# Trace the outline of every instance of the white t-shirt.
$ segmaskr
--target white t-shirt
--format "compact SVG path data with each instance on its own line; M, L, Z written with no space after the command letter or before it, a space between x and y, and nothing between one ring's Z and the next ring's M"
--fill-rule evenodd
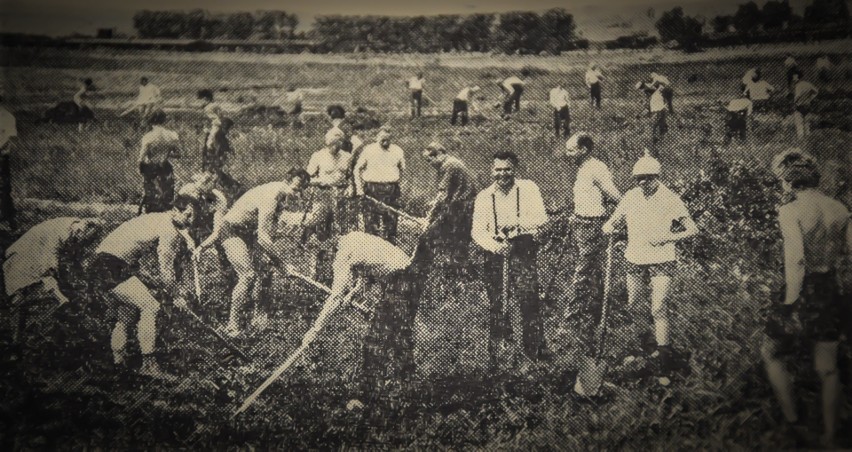
M471 89L470 87L465 87L460 91L456 97L457 100L461 100L466 102L469 101Z
M570 95L567 90L561 87L556 87L551 90L549 94L549 103L556 109L560 109L570 105Z
M142 105L147 105L154 104L158 103L162 101L160 88L150 82L146 85L139 87L139 92L137 100L137 104Z
M730 101L726 108L729 112L739 112L746 111L749 116L752 112L753 106L752 100L745 98L738 98Z
M765 80L759 80L755 82L751 82L746 84L746 90L747 94L751 100L767 100L770 98L770 94L774 91L774 87Z
M391 143L387 150L383 149L379 143L372 143L364 148L354 170L356 174L360 174L360 179L365 182L386 183L399 182L401 174L405 167L404 151L398 146Z
M650 110L652 113L655 112L662 111L666 109L666 103L664 98L662 94L662 89L658 89L650 96Z
M339 186L344 184L346 180L346 174L349 168L352 156L347 152L339 151L335 157L328 148L323 148L312 155L305 170L313 177L312 182L325 185L335 186Z
M510 76L503 81L502 85L506 90L511 92L513 90L513 86L511 85L519 85L523 86L524 84L523 80L515 76Z
M595 158L588 158L578 169L576 179L573 186L574 206L574 214L585 217L601 217L605 215L604 198L604 192L614 199L618 199L620 193L613 183L612 175L605 163Z
M602 75L600 71L596 69L588 69L585 74L585 82L588 87L595 83L599 83L602 79Z
M411 77L408 82L408 85L409 89L414 90L422 90L425 79L420 78L416 77Z
M495 231L495 217L498 231L506 227L516 227L524 234L534 234L548 219L539 188L532 180L515 179L515 185L505 194L494 184L480 192L475 199L471 235L473 239L479 246L488 251L495 252L502 245L494 239Z
M6 150L10 137L17 137L16 119L5 107L0 106L0 150Z
M80 218L62 217L45 221L32 227L6 250L3 266L5 281L6 294L11 295L20 290L39 281L43 277L48 275L51 270L56 270L58 266L58 258L60 249L70 236L72 226Z
M656 264L677 261L675 244L670 242L663 245L656 246L651 243L669 235L671 231L672 221L690 216L682 200L677 195L660 182L658 189L650 198L646 198L641 188L637 187L627 192L619 204L610 221L619 221L623 219L627 224L628 242L625 252L625 259L631 263L638 265Z
M180 153L180 142L178 133L167 129L156 124L152 129L142 137L141 146L141 153L145 156L145 160L149 163L161 163L167 160L171 155Z
M747 86L753 83L753 79L756 74L756 69L754 68L750 68L744 75L742 79L742 83Z

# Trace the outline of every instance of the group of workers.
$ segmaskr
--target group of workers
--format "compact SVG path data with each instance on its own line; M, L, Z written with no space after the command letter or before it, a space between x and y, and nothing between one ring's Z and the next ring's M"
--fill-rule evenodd
M231 288L229 315L222 332L232 337L267 328L274 298L269 294L273 270L284 266L276 241L282 237L315 237L319 243L314 278L329 281L325 266L332 262L331 295L303 341L310 343L364 274L382 286L382 298L378 301L364 345L362 390L373 393L394 367L393 378L407 378L413 370L414 319L426 276L435 271L448 280L463 278L478 281L488 300L489 356L492 366L506 349L520 362L538 362L545 354L537 264L538 245L548 218L537 183L516 177L521 158L509 150L492 155L492 185L482 189L466 165L435 140L420 155L438 172L436 194L424 219L401 212L400 183L406 172L406 157L389 130L383 127L369 144L351 130L342 107L328 108L332 125L324 135L324 147L313 154L305 168L291 168L282 180L245 189L226 172L230 146L226 135L232 124L207 89L198 93L208 123L200 172L177 191L169 157L181 152L177 134L165 127L169 117L154 106L162 96L145 78L140 85L140 103L151 130L143 136L138 164L146 186L139 214L106 234L103 221L92 218L55 218L32 227L5 251L3 271L6 294L22 313L27 296L46 293L63 303L68 301L55 277L62 247L84 247L101 237L87 263L87 288L116 311L111 340L114 363L125 365L128 330L134 321L143 358L140 374L172 379L155 360L158 314L164 302L187 308L198 295L179 283L184 272L213 248L222 264L237 273ZM671 376L688 365L683 353L673 346L668 293L678 265L675 244L699 232L682 199L661 181L662 163L647 152L632 165L633 188L621 193L589 132L570 133L567 89L558 86L550 92L556 135L569 138L560 152L578 166L572 190L574 211L569 220L575 261L563 317L587 316L592 320L574 338L588 356L597 354L592 344L605 304L604 256L612 252L613 236L626 229L625 263L629 307L650 310L653 320L650 357L652 375ZM769 316L762 355L787 422L798 421L789 375L781 358L791 353L793 342L813 344L816 369L823 382L824 437L828 444L835 435L838 391L837 350L842 328L841 288L835 283L838 258L851 252L852 232L848 208L818 191L819 166L811 155L794 148L779 155L771 165L790 200L778 210L784 242L786 287L784 303ZM652 72L651 79L636 86L646 92L658 135L665 134L665 115L673 111L671 82L664 76ZM743 92L758 107L772 90L755 68L743 80ZM398 247L400 218L415 221L421 230L411 256ZM506 116L519 108L524 81L511 77L500 84L506 94L503 111ZM594 64L585 76L592 107L600 108L602 75ZM467 103L479 87L465 87L453 103L453 118L467 122ZM8 141L17 134L13 115L1 109L3 159L7 158ZM424 79L421 74L409 80L413 116L420 116ZM154 255L160 276L152 279L141 270L141 262ZM807 95L798 72L790 77L793 99ZM574 391L589 398L599 394L599 388L585 388L578 377ZM792 314L802 321L791 339ZM287 209L295 200L303 201L300 209ZM6 194L0 198L6 216Z

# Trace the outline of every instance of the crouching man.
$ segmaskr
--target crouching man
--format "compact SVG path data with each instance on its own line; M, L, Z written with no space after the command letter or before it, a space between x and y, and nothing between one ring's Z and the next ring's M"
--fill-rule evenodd
M61 306L69 301L68 297L61 292L57 278L60 257L69 249L81 249L94 239L103 226L102 220L91 218L83 219L71 217L63 217L48 220L34 226L17 240L6 250L3 265L3 281L5 285L5 293L9 300L12 308L17 310L17 325L14 339L19 340L25 326L27 306L25 301L46 296L53 297Z
M170 380L174 378L161 370L154 355L157 336L157 319L161 304L173 299L176 306L185 306L186 301L178 289L179 271L181 267L179 258L187 245L181 231L193 226L197 218L196 205L192 203L178 203L172 211L144 214L124 223L105 237L96 250L89 272L91 287L116 309L118 318L112 331L111 344L115 365L125 364L128 329L138 314L137 334L143 361L139 374ZM139 269L141 261L154 252L159 270L159 281L144 281ZM154 293L164 294L165 299L158 300Z
M784 254L785 292L783 304L775 305L767 321L765 337L761 352L769 380L781 407L785 420L791 425L799 422L790 374L781 358L805 358L798 351L813 354L814 367L822 382L823 447L833 448L837 422L838 403L841 399L838 369L838 346L845 322L849 321L848 312L843 312L844 298L838 283L838 262L852 251L852 228L850 224L850 213L844 205L817 190L820 178L816 163L811 156L794 149L778 155L773 162L773 169L779 178L789 201L779 208L779 222L783 238Z

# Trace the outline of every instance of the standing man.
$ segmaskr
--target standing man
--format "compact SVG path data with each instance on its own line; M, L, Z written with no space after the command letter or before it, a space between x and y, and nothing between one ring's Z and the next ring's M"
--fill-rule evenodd
M303 109L304 96L302 91L291 85L283 95L282 98L282 107L285 112L293 118L293 125L300 126L302 125L301 118L302 109Z
M304 189L311 177L303 170L294 168L289 170L285 182L273 182L254 187L237 200L223 217L221 227L195 249L193 259L199 259L203 250L215 244L220 245L224 250L228 261L237 273L238 280L232 290L230 312L226 333L234 338L243 332L242 319L244 308L251 300L254 304L254 313L251 319L251 325L263 331L268 325L268 314L271 298L267 293L271 282L272 270L268 260L270 256L275 256L274 241L276 226L280 223L295 227L312 223L303 221L304 215L300 213L281 212L280 206L284 204L287 197L296 195Z
M163 101L160 88L152 83L150 83L147 77L141 77L140 82L139 93L136 102L140 112L141 118L146 119L156 110L160 108Z
M744 85L743 94L751 100L756 111L763 112L768 111L769 101L770 98L775 89L772 85L762 78L760 73L758 70L749 82Z
M58 281L59 275L59 261L68 249L81 249L87 246L96 236L103 226L103 221L93 218L84 219L69 217L62 217L45 221L34 226L6 249L3 265L3 280L6 295L10 301L11 307L17 311L17 325L14 338L19 341L25 326L28 299L49 295L62 305L69 301L68 297L61 292Z
M325 147L312 155L305 170L311 178L313 208L317 209L318 213L317 223L314 231L321 244L316 256L315 271L315 279L325 282L331 281L331 275L324 271L330 264L329 256L338 236L346 231L346 221L345 210L346 194L350 186L349 181L349 172L351 164L351 154L342 150L345 137L344 133L338 128L332 128L325 135Z
M180 157L180 142L177 132L164 128L167 118L164 112L158 110L148 119L152 129L143 136L138 161L139 172L143 177L143 198L140 206L139 213L163 212L171 209L175 188L173 168L168 159L173 156Z
M749 85L755 81L756 79L760 77L760 68L754 67L750 67L745 73L742 78L740 90L745 91Z
M585 74L585 81L586 85L589 89L590 95L590 105L595 108L601 109L602 89L601 83L604 79L604 78L597 63L591 63Z
M833 448L841 389L837 366L839 341L845 322L849 321L848 311L844 312L844 302L848 305L848 296L845 300L838 283L838 265L844 256L852 255L852 228L849 211L844 205L817 190L820 175L813 157L794 149L778 155L773 162L773 170L781 180L783 189L790 201L779 208L779 220L784 246L785 293L783 304L775 304L767 321L765 338L761 351L769 380L781 407L785 419L790 425L799 422L790 374L782 359L802 357L798 352L804 347L813 354L814 368L822 382L822 414L823 426L822 447Z
M652 122L651 126L652 144L656 152L656 145L668 131L667 117L668 115L667 104L664 93L664 86L658 84L649 99L649 110Z
M625 252L627 272L628 306L637 307L640 294L650 284L651 306L657 350L652 356L658 358L660 372L667 374L677 369L681 363L670 343L670 330L667 300L670 283L677 266L675 243L696 234L698 230L683 202L675 193L659 181L660 163L646 152L646 155L639 159L633 168L632 174L638 186L625 193L614 213L602 228L604 234L611 235L620 225L627 225L627 246Z
M801 73L797 71L792 74L794 109L794 121L798 138L802 139L810 133L810 128L808 115L810 111L813 100L817 97L819 90L812 84L802 79Z
M13 232L17 227L16 218L16 211L12 195L11 168L11 157L12 143L11 138L17 137L17 132L16 119L3 103L4 99L0 96L0 221Z
M538 304L536 259L538 246L534 237L538 231L548 220L543 201L538 186L531 180L516 179L515 174L519 161L517 155L509 151L501 151L493 156L492 173L494 184L480 192L475 199L471 235L473 240L485 253L485 264L483 276L491 307L489 326L491 335L489 347L492 363L496 363L496 348L501 340L509 340L510 330L513 341L529 359L535 359L539 356L542 345L542 330ZM508 289L510 300L514 299L519 307L522 327L522 331L512 330L511 301L507 307L502 294ZM503 266L508 258L508 280L504 281ZM504 290L504 283L510 286Z
M562 136L566 137L570 136L570 113L569 109L570 103L570 93L562 86L557 86L550 91L549 96L549 102L553 108L554 125L555 137L560 138L560 127L562 130Z
M410 93L410 108L411 118L420 117L421 113L423 90L423 84L425 80L422 73L418 73L417 75L410 78L407 82Z
M364 213L365 231L383 238L395 244L396 240L398 219L396 214L386 211L375 202L376 200L393 207L399 207L400 187L400 181L406 165L403 150L398 146L391 143L391 133L383 128L376 137L376 142L366 146L360 156L354 168L354 177L356 189L356 194L373 199L366 199L363 206Z
M507 119L514 112L520 111L520 103L522 94L523 94L525 82L521 79L515 76L510 76L501 82L499 85L504 94L503 111L504 119Z
M180 231L192 226L197 220L195 207L190 204L170 212L147 213L125 222L105 237L95 251L95 256L89 268L90 287L106 298L107 303L117 310L118 318L112 331L111 346L115 365L119 366L125 364L128 329L138 314L136 329L143 360L140 374L172 381L174 377L162 371L154 355L158 331L157 319L162 303L172 300L177 307L185 306L187 293L179 288L180 271L183 267L180 257L189 246ZM142 276L139 271L140 264L153 249L156 254L159 271L159 280L153 281ZM169 298L158 300L154 293L159 293Z
M475 111L478 110L471 98L471 94L480 91L480 86L474 86L470 87L464 87L458 94L454 100L453 107L450 123L454 126L459 115L461 116L461 125L464 126L468 124L468 113L469 107L472 107Z
M571 137L566 144L565 155L576 162L578 168L573 190L574 213L570 219L576 251L575 267L568 299L570 304L566 307L565 314L566 319L580 313L589 313L595 326L600 312L603 293L602 260L606 246L606 240L602 233L601 229L607 218L606 202L619 203L621 194L614 184L611 172L605 163L593 156L594 140L589 134L581 132Z
M650 73L651 81L651 85L657 89L660 90L669 112L669 113L674 114L673 105L673 96L674 92L669 79L665 76L654 72Z
M793 57L791 53L787 53L783 64L786 72L786 76L788 92L788 96L792 97L794 94L794 90L795 82L793 79L793 75L798 73L801 78L801 71L799 70L797 61Z

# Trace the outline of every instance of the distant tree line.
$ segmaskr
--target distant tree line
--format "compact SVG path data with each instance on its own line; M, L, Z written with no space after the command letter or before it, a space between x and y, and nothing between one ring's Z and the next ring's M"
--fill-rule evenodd
M662 42L676 42L678 46L690 51L703 47L779 42L801 41L846 38L852 34L849 8L846 0L815 0L805 9L803 17L794 14L788 0L770 0L760 7L753 1L739 5L734 14L716 16L707 22L698 18L684 15L682 8L678 7L664 13L655 24Z
M292 38L299 21L296 15L281 11L238 12L227 14L211 14L204 10L196 9L189 11L157 11L143 10L136 13L133 18L134 27L139 38L198 39L235 39L244 40L277 39Z

